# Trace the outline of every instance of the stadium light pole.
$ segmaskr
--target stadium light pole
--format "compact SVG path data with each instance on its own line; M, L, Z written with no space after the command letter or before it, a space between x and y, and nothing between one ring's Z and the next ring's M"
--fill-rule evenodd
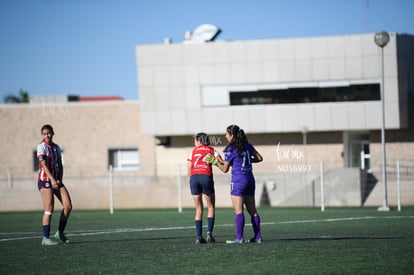
M385 120L384 85L384 48L388 43L390 39L388 32L382 31L375 33L374 40L377 46L381 47L381 81L380 90L381 94L382 114L381 138L382 158L382 168L383 190L383 206L378 208L379 211L389 211L388 203L387 198L387 184L386 165L386 161L385 138Z

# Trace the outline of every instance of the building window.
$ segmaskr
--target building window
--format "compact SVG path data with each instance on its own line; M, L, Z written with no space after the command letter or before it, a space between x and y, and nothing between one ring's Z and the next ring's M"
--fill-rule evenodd
M33 171L35 172L39 171L39 162L37 156L37 150L34 150L32 156L33 154Z
M366 101L373 101L380 100L380 89L379 84L362 84L360 85L353 85L341 87L311 87L297 88L256 90L250 91L230 91L230 105L245 105L268 104L280 104L303 103L335 102Z
M126 149L109 149L108 154L109 166L112 166L113 169L118 170L138 170L139 168L139 153L138 149L133 148L130 148Z

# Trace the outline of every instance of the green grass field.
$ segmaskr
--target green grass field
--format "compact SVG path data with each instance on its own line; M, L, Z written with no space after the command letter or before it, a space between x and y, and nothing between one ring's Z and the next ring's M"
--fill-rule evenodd
M215 231L216 243L195 245L195 234L193 219L194 209L185 209L180 214L176 209L160 210L118 210L112 215L107 211L73 211L66 232L72 243L48 247L41 246L41 230L40 221L42 212L8 213L0 213L0 274L263 274L414 274L414 206L401 211L379 212L374 208L328 208L324 213L316 208L260 208L264 244L224 244L225 240L234 238L234 216L231 209L217 209ZM252 237L251 220L246 218L245 239ZM58 213L53 216L52 227L57 227Z

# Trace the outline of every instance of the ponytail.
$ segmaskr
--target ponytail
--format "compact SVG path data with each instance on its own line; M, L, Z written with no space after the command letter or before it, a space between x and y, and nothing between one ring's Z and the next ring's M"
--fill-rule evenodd
M244 150L245 144L248 143L248 140L243 129L240 129L240 127L236 125L231 125L227 127L227 132L233 136L233 138L229 144L228 144L224 150L225 152L229 147L234 148L236 148L240 156Z

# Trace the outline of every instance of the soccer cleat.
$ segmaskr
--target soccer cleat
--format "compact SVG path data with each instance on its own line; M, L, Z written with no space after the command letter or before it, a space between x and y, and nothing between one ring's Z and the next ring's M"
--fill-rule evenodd
M41 245L43 246L58 245L58 242L56 242L52 240L49 238L43 237Z
M201 244L206 243L206 240L204 238L200 237L201 238L197 238L195 242L195 244Z
M64 233L59 231L56 231L55 236L55 238L57 238L61 240L62 242L68 244L66 243L70 243L70 240L66 237Z
M254 237L250 239L249 243L263 243L263 239L261 238L256 239L255 237Z
M207 235L206 239L207 243L215 243L215 238L210 234L212 233L207 233Z
M242 238L243 239L228 240L225 242L228 244L242 244L244 243L244 239Z

